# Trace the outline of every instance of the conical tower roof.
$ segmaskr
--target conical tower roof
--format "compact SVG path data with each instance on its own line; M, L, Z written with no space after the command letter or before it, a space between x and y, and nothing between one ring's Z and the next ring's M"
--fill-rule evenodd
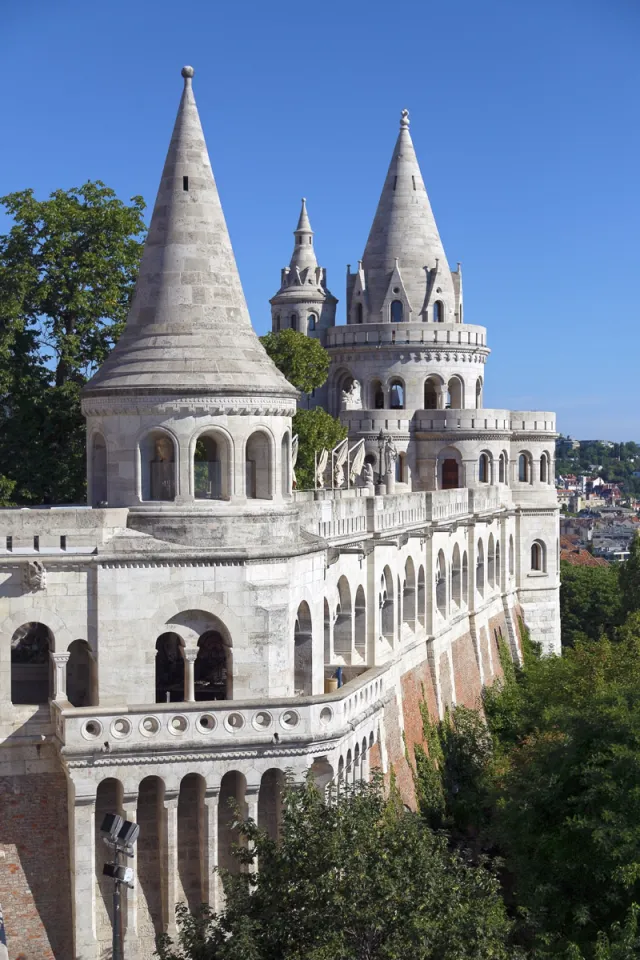
M306 198L302 198L302 202L301 210L297 226L294 232L295 240L295 245L290 264L290 270L293 271L297 268L301 271L306 268L310 268L314 269L318 266L313 244L313 231L311 228L306 206Z
M98 394L265 395L291 397L298 394L269 359L252 328L192 89L193 68L182 69L184 88L145 245L134 297L124 332L111 354L84 390L88 394Z
M413 320L420 320L431 286L426 272L438 266L437 274L432 275L441 291L433 298L447 301L453 310L455 299L450 271L426 190L409 130L408 110L402 110L400 129L362 260L371 320L377 320L389 291L389 285L397 263L411 308Z

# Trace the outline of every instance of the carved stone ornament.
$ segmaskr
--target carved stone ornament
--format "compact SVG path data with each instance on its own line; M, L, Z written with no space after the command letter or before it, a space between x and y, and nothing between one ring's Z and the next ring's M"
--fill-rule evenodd
M27 562L23 569L23 582L25 589L33 592L45 589L46 585L46 570L43 563L37 560Z

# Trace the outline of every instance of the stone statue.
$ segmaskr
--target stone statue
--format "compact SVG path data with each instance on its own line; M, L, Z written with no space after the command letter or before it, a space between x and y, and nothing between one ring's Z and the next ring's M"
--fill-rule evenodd
M356 379L354 379L349 390L342 390L342 410L353 410L362 409L361 388L360 382Z
M365 486L369 487L374 485L374 473L372 464L366 461L364 465L363 476L363 481Z
M348 451L348 438L343 441L332 451L333 457L333 484L334 488L339 489L344 485L345 480L344 469L344 465L347 459Z
M385 443L384 451L385 465L385 475L388 476L394 474L395 464L398 455L396 447L393 441L390 437L387 437Z
M46 570L42 561L34 560L27 563L23 571L25 587L31 591L37 591L45 589L46 585Z

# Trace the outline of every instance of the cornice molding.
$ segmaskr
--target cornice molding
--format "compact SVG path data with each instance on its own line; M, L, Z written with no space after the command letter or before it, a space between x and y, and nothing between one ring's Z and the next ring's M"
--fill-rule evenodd
M275 397L239 396L201 397L146 396L138 397L85 397L82 402L82 411L85 416L102 417L112 415L145 415L194 413L213 416L228 415L251 416L293 416L296 411L296 402L288 398Z

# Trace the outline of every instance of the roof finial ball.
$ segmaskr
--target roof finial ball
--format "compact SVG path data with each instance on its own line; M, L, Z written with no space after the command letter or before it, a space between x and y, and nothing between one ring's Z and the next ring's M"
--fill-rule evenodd
M187 65L182 67L181 73L182 77L187 81L192 79L194 75L194 67Z
M408 128L410 123L409 118L409 113L408 109L404 109L401 111L400 128Z

